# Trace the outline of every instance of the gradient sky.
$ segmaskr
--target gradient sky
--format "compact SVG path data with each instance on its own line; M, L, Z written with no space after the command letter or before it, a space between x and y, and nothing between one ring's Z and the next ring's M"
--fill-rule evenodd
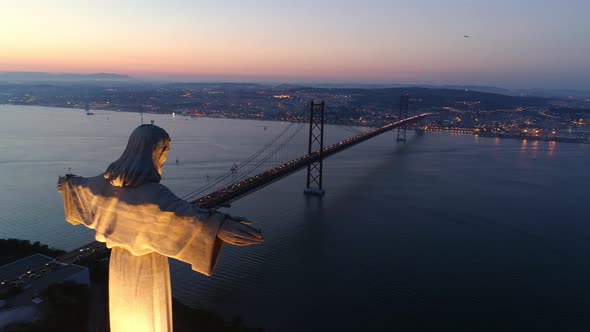
M114 72L138 77L183 80L337 82L493 85L512 88L540 87L590 89L590 0L356 0L290 0L140 1L82 0L12 1L0 0L0 71L97 72Z

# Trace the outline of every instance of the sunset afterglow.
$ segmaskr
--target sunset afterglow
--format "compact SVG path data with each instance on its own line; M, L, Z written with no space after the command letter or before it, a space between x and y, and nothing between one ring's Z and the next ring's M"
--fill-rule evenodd
M590 87L590 47L586 40L590 25L585 17L590 5L584 0L549 1L490 1L486 2L421 0L409 2L387 1L154 1L56 1L21 1L4 4L0 16L0 39L2 43L0 71L95 72L112 72L142 78L197 80L235 80L422 83L427 84L485 84L515 87Z

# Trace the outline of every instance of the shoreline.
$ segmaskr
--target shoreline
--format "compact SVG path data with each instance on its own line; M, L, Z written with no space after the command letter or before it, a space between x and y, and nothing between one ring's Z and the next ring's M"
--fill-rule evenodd
M532 136L516 134L496 134L476 133L474 128L451 128L439 127L434 130L425 129L421 128L416 129L416 132L426 133L429 132L441 132L465 135L470 135L479 137L496 138L505 139L524 140L552 142L568 143L577 144L590 144L590 138L586 139L582 138L558 137L548 137Z
M177 113L176 111L170 112L155 112L132 110L126 110L105 108L93 109L88 109L88 110L76 107L69 107L66 105L56 106L58 105L41 105L21 104L9 103L1 104L0 102L0 106L6 105L9 106L36 107L42 107L63 109L78 110L85 112L88 111L103 111L127 113L134 113L138 114L142 113L147 114L170 115L174 113L178 116L182 116L190 118L230 119L237 120L251 120L275 122L286 122L305 123L309 123L308 112L304 115L307 117L299 121L292 119L260 118L262 117L243 115L245 116L235 116L203 114L198 116L194 116L180 111ZM324 124L332 125L356 127L361 127L374 128L390 123L388 122L383 122L383 124L367 124L343 123L337 123L328 120Z
M471 128L439 127L435 130L428 130L418 127L407 129L422 133L429 132L443 132L482 137L508 139L527 140L553 142L580 144L590 144L590 136L588 139L580 138L558 137L543 137L527 136L516 134L495 134L475 133L475 128ZM178 116L190 118L196 118L223 119L255 121L282 122L308 123L308 120L302 120L300 121L277 119L250 117L213 116L211 115L193 116L189 114L181 113L174 113ZM102 111L126 113L139 113L165 115L173 113L146 112L131 110L101 109L93 109L90 111ZM0 105L30 107L36 107L59 108L64 109L86 111L85 109L71 107L39 105L15 104L0 104ZM325 123L331 125L368 128L367 129L372 129L379 125L340 124L329 122Z

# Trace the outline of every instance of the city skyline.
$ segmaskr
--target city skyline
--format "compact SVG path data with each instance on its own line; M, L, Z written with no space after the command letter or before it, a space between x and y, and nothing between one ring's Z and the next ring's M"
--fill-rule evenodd
M61 0L52 2L24 1L7 5L0 15L0 35L4 48L0 63L0 71L35 71L67 73L113 72L138 78L192 81L243 81L430 84L487 85L511 88L561 88L590 89L589 64L590 46L584 41L590 27L584 16L590 5L583 0L555 1L495 1L484 4L457 0L444 2L425 0L409 3L386 1L239 1L198 2L179 1L140 1L88 3Z

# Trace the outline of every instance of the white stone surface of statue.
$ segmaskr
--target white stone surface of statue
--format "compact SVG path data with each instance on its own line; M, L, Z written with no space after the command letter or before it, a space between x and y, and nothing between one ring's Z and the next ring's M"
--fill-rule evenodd
M95 177L87 178L71 175L59 178L58 190L62 195L66 220L75 225L82 224L96 231L95 239L112 248L109 269L109 304L111 332L146 331L172 331L172 314L170 278L168 256L190 264L194 270L208 276L212 274L220 255L224 242L240 246L262 243L261 232L249 226L249 222L199 208L179 198L166 187L159 183L170 145L169 135L162 129L154 125L142 125L133 132L122 156L110 165L105 173Z

